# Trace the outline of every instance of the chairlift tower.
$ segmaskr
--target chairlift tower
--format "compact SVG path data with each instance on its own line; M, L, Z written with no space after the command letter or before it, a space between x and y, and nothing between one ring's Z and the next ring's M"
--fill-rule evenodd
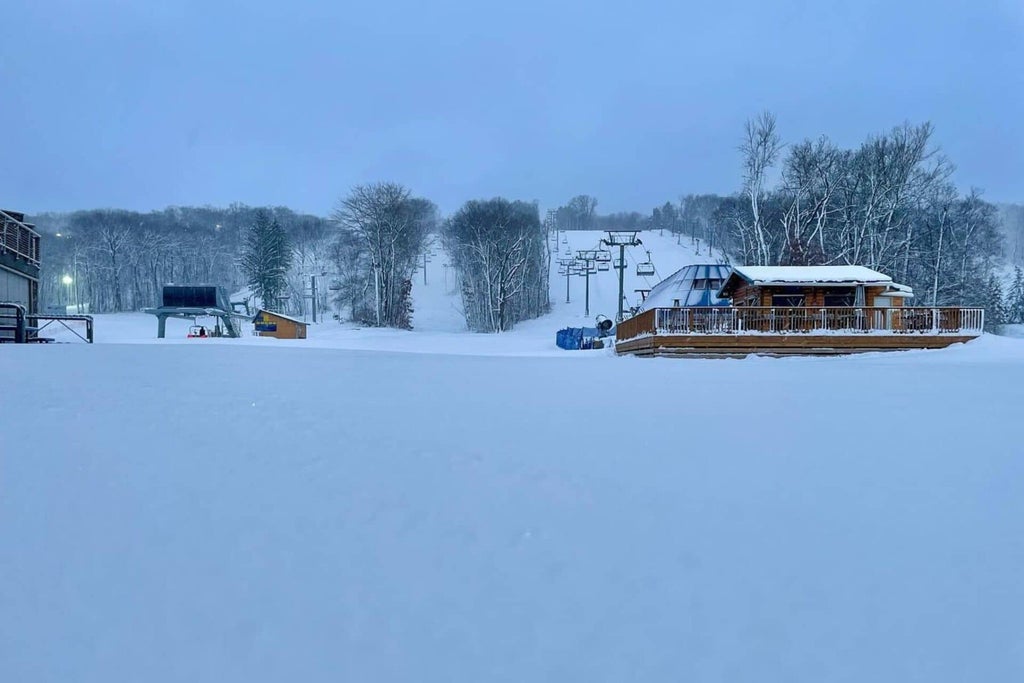
M565 303L570 303L570 278L574 273L573 269L576 263L575 259L570 258L566 259L558 259L559 269L559 275L564 275L566 278L566 299Z
M610 247L619 246L620 254L618 262L613 266L618 270L619 288L618 309L617 311L616 322L620 322L624 319L623 312L624 288L624 272L626 264L624 256L625 248L631 246L638 246L642 245L642 241L637 238L637 231L608 231L608 237L601 240L601 243Z
M580 274L584 276L586 284L585 307L585 316L589 317L590 313L589 306L589 276L597 273L598 250L578 250L576 253L576 262L580 270Z
M311 300L312 318L312 322L317 324L317 299L318 295L317 288L317 273L309 273L310 283L310 290L308 295L303 290L302 298Z

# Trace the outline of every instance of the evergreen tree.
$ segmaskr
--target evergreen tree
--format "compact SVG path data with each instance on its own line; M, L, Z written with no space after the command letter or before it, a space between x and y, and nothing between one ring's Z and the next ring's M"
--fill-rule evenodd
M1002 287L998 279L994 275L989 277L985 289L985 300L987 303L985 315L985 325L986 331L993 332L998 332L1001 325L1006 322L1006 315L1003 298Z
M1019 266L1015 268L1013 284L1008 292L1005 306L1007 322L1018 324L1024 323L1024 272Z
M292 253L288 237L276 218L272 218L266 211L261 210L256 213L255 219L246 235L239 266L247 278L247 282L266 307L275 307L286 287L286 275L291 265Z

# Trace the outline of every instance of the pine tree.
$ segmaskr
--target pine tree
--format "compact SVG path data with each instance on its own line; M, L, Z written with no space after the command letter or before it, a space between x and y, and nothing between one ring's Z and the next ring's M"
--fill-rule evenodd
M1007 322L1018 324L1024 323L1024 272L1019 266L1015 268L1013 284L1008 292L1005 305Z
M989 277L985 289L985 301L987 302L985 316L985 327L988 332L998 332L1000 326L1006 322L1006 317L1002 291L1002 287L998 279L994 275Z
M292 257L291 247L286 233L277 220L270 217L266 211L261 210L256 213L255 219L246 236L239 265L247 278L247 282L266 307L275 307L286 287L286 274L291 265Z

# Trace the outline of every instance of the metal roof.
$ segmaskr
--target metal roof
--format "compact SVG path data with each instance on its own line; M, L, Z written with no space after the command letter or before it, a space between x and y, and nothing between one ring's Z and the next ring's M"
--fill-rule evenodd
M730 266L721 264L693 264L680 269L652 288L639 310L673 307L677 300L682 307L717 306L725 306L730 304L729 299L717 297L717 292L732 270Z

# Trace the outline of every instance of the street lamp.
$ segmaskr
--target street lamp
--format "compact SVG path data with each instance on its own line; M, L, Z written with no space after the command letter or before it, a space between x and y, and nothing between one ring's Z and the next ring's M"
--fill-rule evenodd
M68 309L71 299L71 286L74 281L70 275L66 274L61 278L61 282L65 285L66 291L65 306L64 311L66 315Z

